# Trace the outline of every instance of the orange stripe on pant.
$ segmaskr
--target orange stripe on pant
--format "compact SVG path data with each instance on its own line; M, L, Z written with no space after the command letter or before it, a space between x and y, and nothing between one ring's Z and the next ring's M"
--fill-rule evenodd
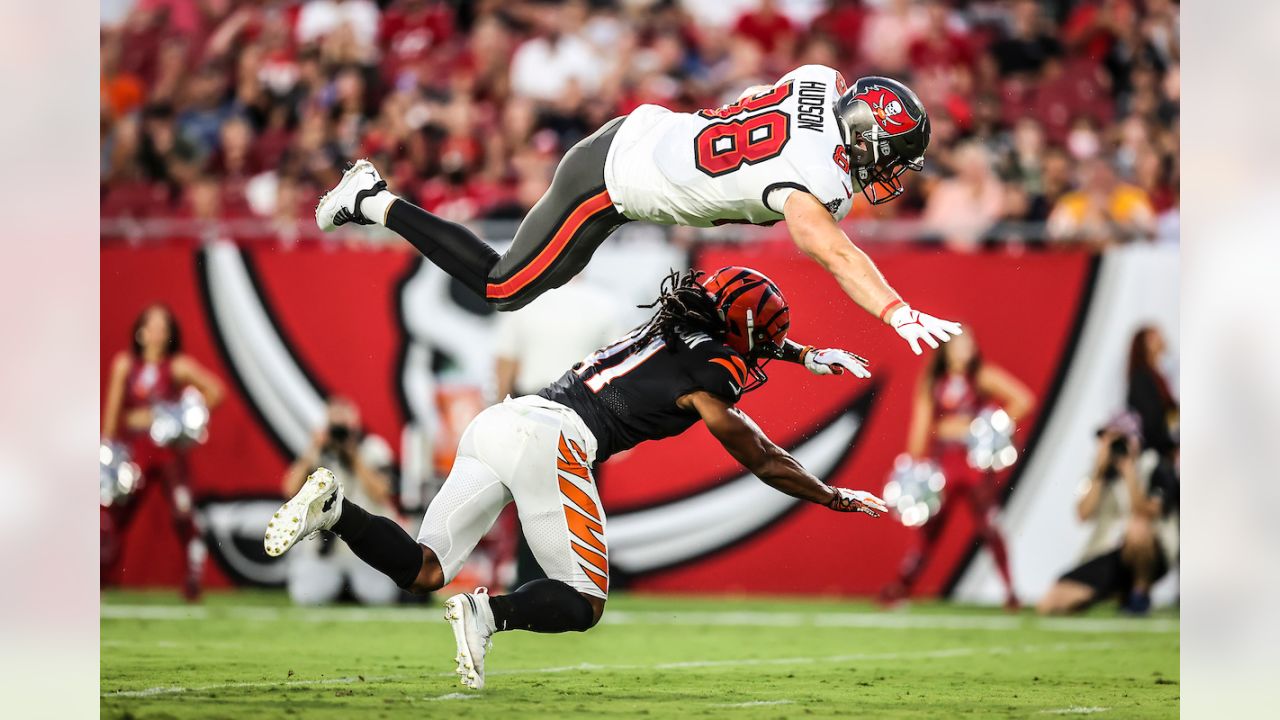
M561 434L559 441L559 447L560 453L557 459L557 469L571 474L589 482L592 482L589 470L582 462L582 456L571 451L566 443L566 438ZM570 439L568 443L572 445L574 449L580 451L577 445Z
M579 566L603 594L608 592L608 572L607 549L602 539L603 527L599 523L566 504L564 510L569 529L576 539L600 552L594 552L570 540L569 544L580 557L603 572L603 574L591 570L588 565L580 562Z
M602 539L603 533L603 528L601 524L566 504L564 511L570 532L585 544L597 550L603 554L607 554L606 546Z
M561 254L584 223L592 216L612 206L612 201L606 189L579 204L555 233L551 241L528 263L510 278L500 283L488 283L487 288L487 296L492 299L507 299L522 290L544 273Z
M601 592L607 594L608 590L608 579L607 575L601 575L593 571L583 564L579 563L580 567L598 588L599 588Z
M557 462L557 469L564 472L574 475L584 480L590 481L590 477L588 471L582 465L574 464L570 464L558 459Z
M560 490L565 497L571 500L575 503L590 516L592 520L599 522L600 518L600 512L596 504L587 494L567 480L562 477L558 478Z
M576 544L572 544L574 551L581 557L607 575L608 571L608 566L607 559L602 555L591 550L582 547Z

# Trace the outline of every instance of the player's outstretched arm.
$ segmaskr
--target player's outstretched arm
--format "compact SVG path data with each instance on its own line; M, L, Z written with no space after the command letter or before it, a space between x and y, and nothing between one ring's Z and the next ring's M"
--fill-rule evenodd
M913 310L887 282L870 258L849 239L823 204L810 193L795 191L788 196L783 206L787 226L796 245L833 275L845 293L861 307L895 329L917 355L922 353L921 342L934 349L962 331L958 323L944 320Z
M790 496L823 505L831 509L844 512L863 512L874 517L886 510L882 500L869 493L828 486L801 466L790 454L770 441L747 415L722 399L705 391L696 391L680 398L677 405L697 412L713 435L737 461L770 486Z
M848 372L856 377L865 379L870 377L869 360L846 350L832 348L824 349L817 349L812 346L802 345L787 338L774 359L802 365L815 375L842 375Z

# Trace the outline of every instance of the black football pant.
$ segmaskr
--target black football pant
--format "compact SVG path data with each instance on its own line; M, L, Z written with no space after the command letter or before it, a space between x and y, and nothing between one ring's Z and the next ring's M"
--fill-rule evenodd
M550 188L520 223L510 249L501 255L463 226L444 220L403 199L394 202L388 212L386 225L414 245L423 255L485 299L498 310L516 310L546 291L564 285L584 268L600 244L627 219L614 208L605 186L604 169L608 149L623 118L615 118L568 150L557 167Z

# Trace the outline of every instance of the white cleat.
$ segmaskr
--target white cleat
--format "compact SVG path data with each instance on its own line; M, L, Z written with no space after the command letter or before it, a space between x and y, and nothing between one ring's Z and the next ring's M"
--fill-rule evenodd
M476 690L482 689L485 681L484 668L485 655L492 648L492 636L495 631L486 588L481 587L473 593L463 593L452 596L445 602L445 617L449 622L453 631L457 647L457 672L463 686Z
M357 161L347 168L338 184L331 190L322 196L316 208L315 215L318 227L326 232L349 222L366 225L375 223L360 212L360 202L387 188L387 184L370 161L365 158Z
M268 555L273 557L280 556L300 540L332 527L340 517L344 495L341 485L331 471L322 467L311 474L295 496L283 505L269 522L264 535L264 546Z

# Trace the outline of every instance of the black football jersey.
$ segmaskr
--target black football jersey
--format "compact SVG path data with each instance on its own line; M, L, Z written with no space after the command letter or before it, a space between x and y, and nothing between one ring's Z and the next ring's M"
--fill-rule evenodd
M677 406L677 399L691 392L703 390L736 404L748 377L747 367L742 357L723 343L699 332L680 332L674 344L658 338L639 346L644 330L643 326L620 340L591 354L537 395L571 408L582 418L597 440L596 462L602 462L614 453L631 448L644 441L670 437L682 433L700 419L697 413Z

